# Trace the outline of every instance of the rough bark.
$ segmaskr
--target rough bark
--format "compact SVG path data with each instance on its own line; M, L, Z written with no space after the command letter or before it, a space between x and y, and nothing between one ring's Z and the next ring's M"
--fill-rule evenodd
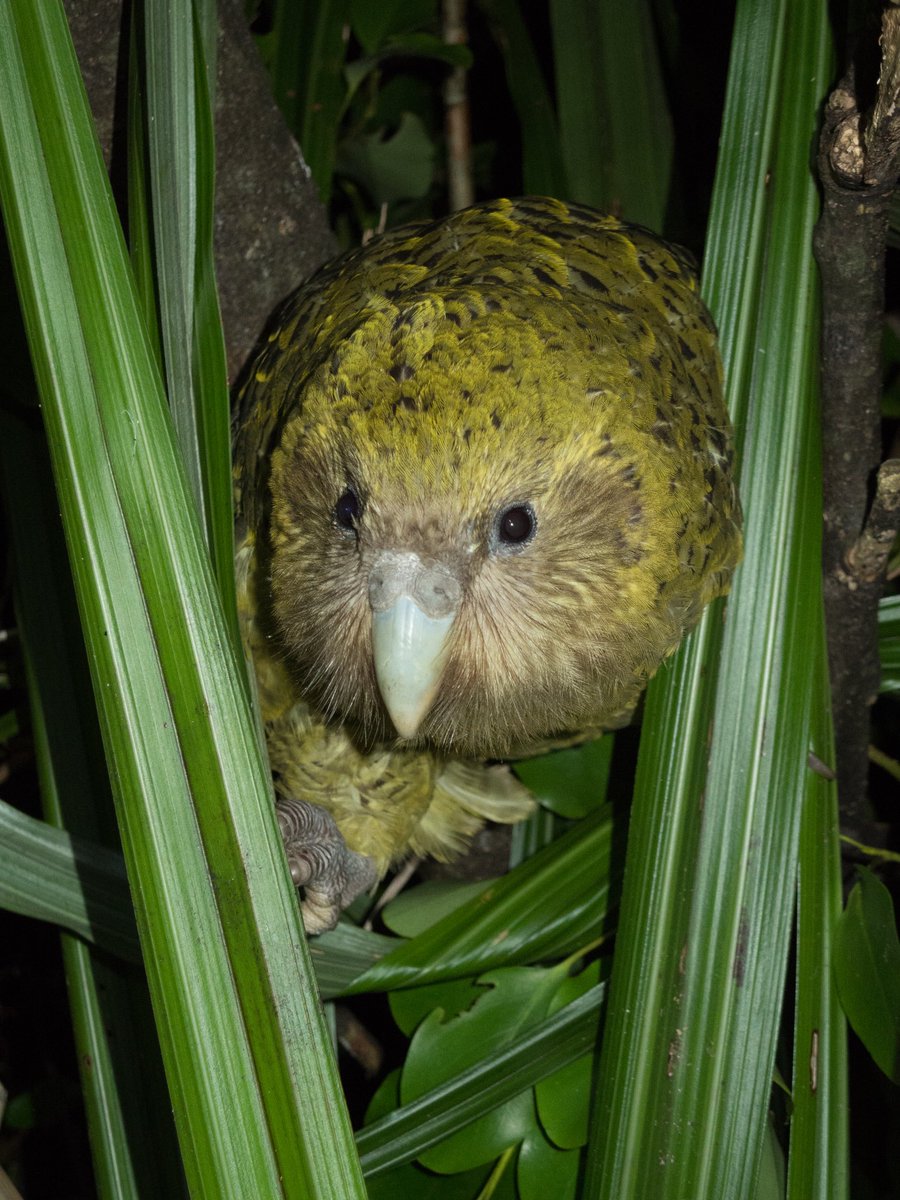
M889 205L900 167L900 13L893 5L883 16L881 69L874 105L863 114L852 67L828 100L819 147L819 167L824 203L814 242L823 284L823 327L822 350L824 508L823 560L825 604L838 761L837 772L844 823L857 831L868 822L867 782L870 709L878 690L877 613L889 547L896 533L900 484L896 462L881 465L880 397L885 255Z
M234 382L277 303L337 250L325 214L300 152L272 98L265 72L249 33L240 0L220 0L216 110L217 179L216 198L216 267L228 356L229 378ZM129 6L121 0L65 0L66 10L103 150L115 182L122 168L122 136L127 88L126 57L122 50Z
M241 0L219 0L220 25L216 119L217 177L216 255L218 284L232 381L276 304L337 251L337 245L299 147L287 127L273 99L268 79L246 25Z

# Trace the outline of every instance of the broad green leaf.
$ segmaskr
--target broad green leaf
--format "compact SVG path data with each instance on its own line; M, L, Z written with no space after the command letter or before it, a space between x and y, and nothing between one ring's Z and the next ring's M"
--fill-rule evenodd
M417 1200L471 1200L481 1194L481 1190L488 1177L490 1169L483 1166L472 1170L451 1175L440 1175L427 1171L413 1163L409 1163L378 1175L367 1181L369 1200L396 1200L400 1197L413 1197Z
M549 1196L556 1200L576 1200L578 1195L577 1186L579 1175L580 1153L576 1150L561 1150L552 1145L541 1132L540 1128L535 1128L524 1138L517 1157L517 1181L520 1200L546 1200Z
M300 145L302 153L316 183L323 203L327 204L331 193L334 159L340 120L346 98L346 87L343 75L347 47L345 32L349 6L346 0L277 0L274 6L273 27L266 46L275 97Z
M491 985L472 1007L448 1020L440 1009L429 1015L416 1030L408 1051L401 1078L401 1098L405 1104L473 1064L486 1053L513 1044L518 1034L546 1017L551 1001L561 982L561 969L510 968L487 975L479 982ZM452 1173L490 1161L524 1137L534 1124L534 1102L530 1093L523 1093L418 1157L425 1167L445 1173Z
M357 1144L366 1175L382 1172L410 1160L460 1127L503 1104L548 1075L568 1065L593 1047L596 1038L597 1014L606 986L599 985L563 1009L523 1032L508 1046L479 1061L459 1075L425 1093L422 1097L383 1117L357 1135Z
M462 904L479 896L493 884L493 880L455 881L434 880L422 883L404 891L383 910L382 917L387 927L400 937L412 938L423 932L440 920L455 912Z
M560 816L574 819L582 817L602 804L605 799L611 761L615 745L615 736L611 734L574 749L564 749L534 759L517 762L514 766L515 775L528 787L543 806Z
M429 58L453 66L472 67L472 52L464 45L447 43L435 35L425 32L412 32L404 35L390 38L385 45L386 54L395 57L414 57Z
M384 3L372 4L370 0L350 0L349 11L350 23L354 33L367 54L376 52L388 37L423 29L435 25L438 15L438 6L436 0L388 0Z
M850 1024L883 1072L895 1083L900 1084L900 943L890 892L869 870L860 869L858 881L851 892L844 912L837 926L834 950L834 966L839 997Z
M410 113L404 113L398 129L387 138L383 130L356 134L343 140L338 147L336 169L363 186L377 205L407 198L421 197L427 192L433 176L435 147L420 118Z
M445 63L450 66L468 68L472 65L472 55L466 46L449 44L430 34L412 33L399 37L392 37L375 53L349 62L344 69L347 91L344 104L344 110L365 79L384 64L396 59L411 58L427 59Z
M568 1150L579 1148L586 1143L588 1136L588 1116L591 1093L591 1081L594 1055L585 1055L566 1067L540 1081L535 1088L536 1105L542 1128L552 1143L559 1149ZM564 981L557 992L549 1011L553 1013L584 994L600 980L600 963L595 961L577 975Z
M456 979L410 988L399 988L387 993L392 1016L403 1033L411 1037L419 1023L429 1014L439 1008L444 1015L444 1019L451 1018L470 1008L485 992L475 979Z
M397 1196L421 1197L425 1200L469 1200L478 1193L487 1176L484 1167L451 1175L435 1175L410 1162L369 1178L367 1182L369 1200L396 1200ZM389 1073L379 1086L368 1107L366 1114L367 1124L389 1115L400 1103L400 1069Z

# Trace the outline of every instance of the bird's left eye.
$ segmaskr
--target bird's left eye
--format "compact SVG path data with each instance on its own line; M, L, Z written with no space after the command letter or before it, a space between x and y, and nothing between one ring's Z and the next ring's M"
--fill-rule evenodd
M512 549L522 546L532 539L536 526L536 520L534 512L530 504L518 504L505 509L499 514L496 524L496 538L499 545Z
M347 530L354 530L361 511L361 505L358 496L351 488L347 488L342 494L335 505L334 518L337 525L341 528Z

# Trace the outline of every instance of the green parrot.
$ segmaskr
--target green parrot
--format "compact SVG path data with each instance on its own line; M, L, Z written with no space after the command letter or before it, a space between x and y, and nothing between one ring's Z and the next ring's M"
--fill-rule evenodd
M725 593L741 554L740 516L715 332L686 253L649 232L579 205L535 197L482 204L436 221L397 228L326 266L287 301L241 397L235 431L236 566L242 635L256 675L286 850L310 933L331 927L349 900L410 854L453 858L487 819L512 823L529 814L533 801L502 761L591 737L626 721L648 679L716 596Z

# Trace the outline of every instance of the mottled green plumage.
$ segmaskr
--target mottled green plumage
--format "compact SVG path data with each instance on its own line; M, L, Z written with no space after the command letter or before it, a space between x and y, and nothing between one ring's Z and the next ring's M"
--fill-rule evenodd
M626 717L646 681L713 597L724 592L740 553L739 517L714 331L686 255L647 232L578 206L535 198L482 205L433 224L396 229L324 269L289 301L245 391L235 446L239 586L244 631L260 680L273 766L284 790L329 807L352 848L375 856L380 871L405 852L453 853L485 816L516 820L527 810L527 800L507 774L477 766L477 760L523 754L555 740L597 732ZM387 547L447 566L463 590L437 698L423 719L414 748L398 748L374 677L367 586L373 556ZM498 542L497 513L525 504L536 520L533 537L520 547ZM349 488L362 509L350 535L336 524L335 504Z

